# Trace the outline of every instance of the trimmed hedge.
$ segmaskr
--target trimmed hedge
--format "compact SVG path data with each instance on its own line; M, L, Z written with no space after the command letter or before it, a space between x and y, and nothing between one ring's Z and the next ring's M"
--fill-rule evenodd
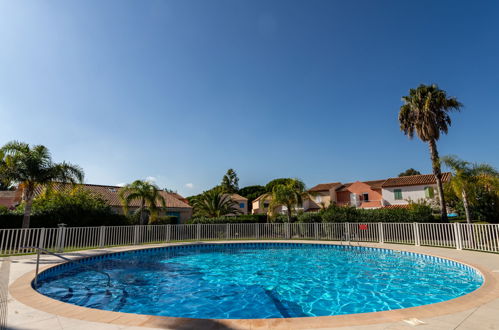
M431 207L425 205L413 204L406 208L392 208L370 209L360 209L353 207L343 207L332 205L326 209L320 211L316 213L304 213L297 216L297 221L305 223L322 222L326 223L333 222L434 222L438 220L433 214Z
M192 218L189 222L191 224L214 224L237 223L267 223L267 214L249 214L247 215L227 216L215 218L199 217Z

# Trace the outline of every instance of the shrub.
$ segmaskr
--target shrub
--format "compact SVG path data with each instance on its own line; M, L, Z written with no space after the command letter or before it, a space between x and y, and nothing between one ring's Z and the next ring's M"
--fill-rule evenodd
M156 216L150 218L149 223L151 225L165 225L176 224L178 219L177 218L176 216Z
M352 207L343 207L332 205L318 213L321 216L322 222L434 222L435 220L431 207L427 205L415 204L410 204L408 208L392 208L370 209L359 209Z
M212 218L204 217L196 217L191 219L188 223L195 224L199 223L202 224L209 224L240 223L267 223L267 218L266 214L248 214L246 215L228 216Z
M297 221L297 222L302 223L318 223L322 222L322 218L320 214L318 213L313 213L307 212L299 215L298 214Z

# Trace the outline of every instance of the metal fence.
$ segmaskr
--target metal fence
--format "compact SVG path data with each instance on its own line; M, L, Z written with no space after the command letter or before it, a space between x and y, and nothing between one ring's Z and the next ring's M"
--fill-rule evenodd
M7 329L7 325L8 303L8 287L9 283L10 265L10 261L7 257L6 259L0 262L0 330Z
M499 224L417 223L265 223L253 224L193 224L171 225L89 227L36 228L24 229L0 229L0 255L11 255L35 253L34 249L25 247L34 246L57 252L115 246L134 245L180 241L235 240L249 239L256 240L269 240L304 239L355 242L373 242L431 246L494 252L499 253Z

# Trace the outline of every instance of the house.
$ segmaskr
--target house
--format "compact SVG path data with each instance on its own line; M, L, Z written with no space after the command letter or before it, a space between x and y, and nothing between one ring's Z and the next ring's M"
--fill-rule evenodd
M434 174L427 174L368 181L359 181L342 184L338 182L319 184L309 190L315 196L310 200L304 202L304 211L311 211L320 209L320 206L326 207L332 203L342 206L353 206L359 208L372 209L386 207L403 207L409 204L410 201L429 200L433 199L436 193L436 182ZM451 177L451 172L442 173L442 180L444 183L449 181Z
M19 205L21 201L22 195L21 191L17 190L8 190L4 191L0 191L0 207L4 207L8 209L13 209L18 205Z
M230 197L235 203L240 212L240 214L248 214L248 199L238 194L234 193L235 194L230 194Z
M409 204L409 201L429 200L434 198L437 192L437 188L435 176L432 174L427 174L425 175L417 175L392 178L387 179L382 185L383 206L405 205ZM442 173L442 182L445 183L451 179L451 173L447 172Z
M303 208L305 212L312 212L320 210L322 208L328 207L332 203L336 203L336 197L335 190L343 185L339 182L334 182L328 183L319 184L311 188L309 191L311 198L308 198L303 201Z
M181 199L184 198L178 194L159 190L160 194L165 199L166 209L159 212L162 215L173 216L177 218L177 223L186 223L192 216L192 207ZM119 194L122 187L115 186L88 184L77 184L76 187L80 187L100 197L106 201L114 212L119 214L123 214L123 208ZM133 200L129 205L129 212L132 212L136 210L140 207L140 200ZM70 189L74 186L67 184L54 184L52 189L59 190ZM43 192L43 188L39 186L35 192L35 197ZM19 197L18 201L20 204L22 193L21 189L15 190L21 192L17 193Z
M269 205L270 203L270 197L264 198L266 194L263 194L253 200L252 205L252 214L267 214Z
M267 196L266 198L263 198L267 195L263 194L262 195L255 199L252 203L252 214L267 214L269 210L269 206L271 201L271 196ZM286 206L279 206L274 209L274 213L280 214L284 214L288 211Z
M372 181L364 181L362 182L358 181L350 183L346 183L335 189L334 193L336 194L335 200L337 205L344 206L353 206L359 208L371 209L376 208L382 208L382 185L385 180L374 180Z

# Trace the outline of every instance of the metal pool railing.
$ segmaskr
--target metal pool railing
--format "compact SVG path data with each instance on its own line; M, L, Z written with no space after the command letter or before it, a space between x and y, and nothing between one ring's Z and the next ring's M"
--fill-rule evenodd
M179 241L240 240L246 239L259 240L272 240L305 239L317 240L391 243L442 247L492 252L499 253L499 224L419 223L257 223L248 224L192 224L170 225L77 227L14 229L0 229L0 256L36 253L36 248L46 249L53 252L61 252L74 250Z

